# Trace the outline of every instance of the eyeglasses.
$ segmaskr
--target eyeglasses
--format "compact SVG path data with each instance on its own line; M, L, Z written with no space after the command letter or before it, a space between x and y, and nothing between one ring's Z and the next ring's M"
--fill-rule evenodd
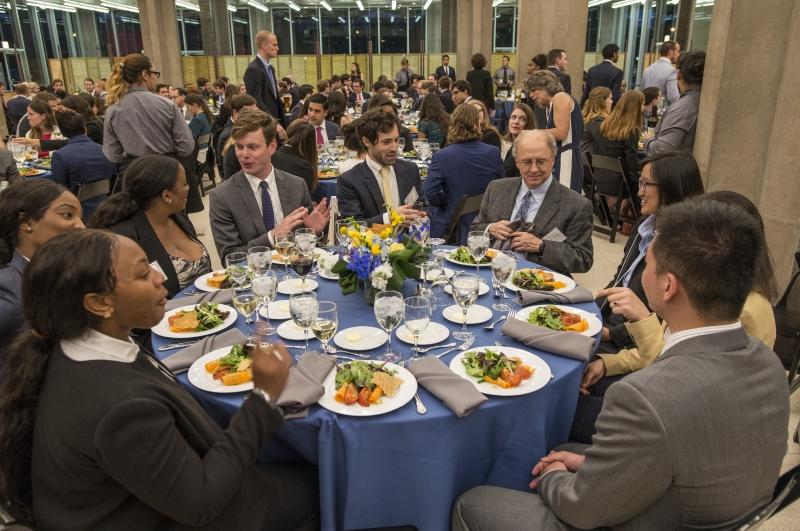
M639 188L642 192L645 192L649 186L657 187L658 185L657 183L653 182L646 181L642 179L641 178L638 182Z
M553 159L539 159L535 160L522 160L518 161L521 170L526 171L531 168L534 163L539 170L543 170L547 168L547 165L553 161Z
M161 72L157 71L148 70L147 72L152 75L154 75L157 77L155 78L160 78Z

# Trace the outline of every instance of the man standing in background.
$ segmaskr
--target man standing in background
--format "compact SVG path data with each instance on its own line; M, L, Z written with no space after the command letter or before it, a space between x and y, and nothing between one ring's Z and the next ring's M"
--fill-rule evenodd
M677 80L677 73L675 67L680 56L681 49L679 43L675 41L666 41L659 46L658 51L660 57L659 60L650 65L643 73L641 81L642 90L651 87L655 87L659 89L661 94L665 99L665 105L669 105L676 102L680 97Z
M247 93L255 98L259 108L274 117L278 122L277 126L278 136L282 138L286 135L282 124L284 120L284 112L282 103L279 97L276 72L270 61L277 58L279 50L278 41L276 35L270 31L262 30L255 37L257 52L256 58L249 64L244 75L244 82Z
M505 54L502 58L502 66L495 71L494 80L496 87L496 93L500 91L507 91L512 89L515 83L516 77L515 71L509 66L510 57Z

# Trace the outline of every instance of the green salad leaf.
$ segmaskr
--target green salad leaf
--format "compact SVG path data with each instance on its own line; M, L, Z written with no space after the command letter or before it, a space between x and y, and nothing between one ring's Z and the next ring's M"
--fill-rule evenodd
M504 367L513 373L517 365L515 361L509 359L501 352L490 349L486 349L482 351L468 352L461 360L467 374L481 380L486 377L494 379L498 379Z
M228 316L230 312L220 310L217 303L204 303L195 306L195 310L197 313L199 324L198 331L209 330L221 325Z
M337 372L335 379L335 384L337 389L345 384L352 383L358 388L367 387L373 388L372 379L373 373L378 371L386 373L393 376L396 372L384 366L362 361L354 361L339 366Z
M547 285L544 280L540 278L534 270L522 270L515 273L512 279L514 285L525 290L553 291L554 287L551 285Z
M475 264L475 259L471 255L467 247L461 247L458 248L449 255L454 260L459 262L471 264ZM480 260L481 264L491 263L491 258L486 256Z
M236 345L231 348L228 354L219 360L220 365L225 367L236 368L248 355L247 350L245 345Z
M554 306L542 306L544 307L539 307L530 312L527 319L528 322L546 328L559 331L565 328L564 324L561 318L561 310Z

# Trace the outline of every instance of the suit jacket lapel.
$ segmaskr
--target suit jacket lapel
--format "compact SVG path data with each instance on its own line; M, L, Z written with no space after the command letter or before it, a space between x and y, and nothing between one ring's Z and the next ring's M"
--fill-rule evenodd
M381 193L380 188L371 169L365 161L359 165L363 182L370 195L375 202L378 212L382 213L386 210L383 197Z
M276 182L276 187L278 191L279 198L284 216L289 215L294 209L289 199L291 192L286 185L285 177L280 170L274 169Z
M248 180L243 171L238 174L237 182L240 199L245 206L249 219L251 219L258 234L263 234L266 230L263 220L262 212L259 208L253 192Z
M560 185L554 177L534 219L534 232L541 236L545 236L540 229L546 226L557 212L561 198L561 191L559 188Z

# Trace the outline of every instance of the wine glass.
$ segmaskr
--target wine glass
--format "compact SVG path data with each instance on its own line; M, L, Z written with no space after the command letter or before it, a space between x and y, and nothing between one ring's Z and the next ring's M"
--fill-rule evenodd
M305 287L306 279L312 270L313 264L313 250L311 254L299 253L292 257L291 264L292 268L301 278L301 292L305 292Z
M502 302L493 304L492 309L496 311L506 312L510 311L511 307L505 303L507 299L505 288L503 286L516 269L516 259L512 256L498 252L493 258L491 264L491 269L493 278L493 282L495 289L500 289L502 293Z
M404 314L404 320L406 328L413 334L414 342L414 348L412 356L416 356L416 349L418 345L419 334L426 329L431 319L432 313L431 298L427 296L415 296L405 299Z
M307 228L302 228L295 230L294 235L295 246L300 254L308 255L312 255L317 241L317 236L313 229Z
M259 276L266 272L271 268L272 258L272 252L267 246L253 246L248 249L247 262L254 276Z
M483 231L470 231L469 233L467 242L470 253L476 264L476 271L479 271L479 266L480 262L484 257L490 245L490 237Z
M292 252L295 247L295 244L293 234L289 231L279 231L273 233L275 244L275 249L282 258L284 265L284 274L281 280L289 278L288 266Z
M316 294L312 292L308 293L303 292L301 293L290 295L290 312L293 323L304 330L305 346L305 350L308 351L308 332L313 323L316 318L318 310L318 303ZM301 355L296 357L300 359Z
M259 307L265 308L266 312L266 321L265 326L261 335L270 335L276 332L269 319L269 305L276 298L278 279L274 272L267 271L259 275L254 276L251 282L252 291L259 298Z
M233 304L239 313L241 315L246 318L246 324L250 325L250 335L252 335L252 330L253 316L259 304L259 299L252 289L250 287L246 288L239 286L234 286L233 291Z
M337 220L336 223L336 229L337 241L340 247L340 255L344 253L350 242L350 238L347 231L351 228L351 222L348 220Z
M329 341L336 333L338 326L337 306L334 302L326 301L320 301L318 304L318 310L317 315L311 326L312 331L315 337L322 342L322 352L329 355L333 349L329 345Z
M401 136L401 137L398 138L398 157L403 158L405 143L405 138Z
M239 287L242 287L248 275L248 257L246 252L232 252L226 256L225 260L226 266L226 271L232 281Z
M462 330L453 333L453 338L463 341L474 338L475 334L467 331L467 316L469 308L476 302L479 293L480 281L480 277L471 274L459 273L451 280L451 289L453 298L458 305L462 308L463 316Z
M14 159L20 164L24 162L26 157L27 145L19 143L9 142L8 147L11 152Z
M374 311L377 322L388 334L387 349L382 359L388 362L400 361L401 357L399 354L392 352L392 331L400 322L403 318L404 308L404 302L402 294L396 291L384 291L376 294L374 304Z

